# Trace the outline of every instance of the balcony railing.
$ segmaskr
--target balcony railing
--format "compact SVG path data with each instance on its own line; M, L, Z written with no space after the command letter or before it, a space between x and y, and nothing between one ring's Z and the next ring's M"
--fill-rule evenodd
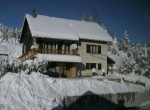
M19 58L22 62L26 60L33 59L34 59L36 54L38 53L45 54L56 54L69 55L79 55L76 53L78 52L73 50L71 51L64 50L52 49L29 49L31 50L25 53L21 56Z

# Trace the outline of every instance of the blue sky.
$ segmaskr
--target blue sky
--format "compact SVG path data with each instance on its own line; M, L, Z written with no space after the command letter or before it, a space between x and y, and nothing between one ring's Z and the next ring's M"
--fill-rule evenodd
M118 39L122 39L125 30L127 30L129 37L132 42L137 43L138 39L142 44L146 43L150 44L150 0L0 0L0 22L8 26L13 27L21 28L23 24L24 17L26 13L31 13L34 8L38 14L57 17L70 19L81 20L81 16L84 14L88 14L90 9L97 8L99 13L99 21L107 27L111 32L115 34Z

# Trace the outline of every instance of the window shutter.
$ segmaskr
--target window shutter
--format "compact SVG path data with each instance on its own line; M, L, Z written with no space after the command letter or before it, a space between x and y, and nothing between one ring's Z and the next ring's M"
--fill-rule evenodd
M86 47L87 53L90 53L90 45L87 45L87 49Z
M89 63L86 63L86 69L89 69Z
M101 46L98 46L98 54L101 54Z
M99 63L98 66L98 70L101 70L101 63Z

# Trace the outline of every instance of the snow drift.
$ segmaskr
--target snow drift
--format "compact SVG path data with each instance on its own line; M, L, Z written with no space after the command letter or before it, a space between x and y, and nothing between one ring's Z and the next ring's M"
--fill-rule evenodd
M26 75L22 73L21 74L7 73L5 76L0 79L0 99L1 97L0 104L0 109L3 110L49 110L54 108L58 106L62 106L63 98L67 96L80 96L87 92L88 91L90 91L96 94L103 94L112 93L110 94L129 92L141 92L145 90L145 87L139 85L131 84L120 83L109 81L100 81L96 79L92 78L78 79L79 78L73 79L69 79L51 78L45 75L43 75L39 73L33 73L30 75Z

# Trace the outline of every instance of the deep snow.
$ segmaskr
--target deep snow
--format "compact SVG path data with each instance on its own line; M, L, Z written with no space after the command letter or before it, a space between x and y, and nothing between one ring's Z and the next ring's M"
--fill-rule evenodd
M104 80L106 81L100 81L95 78L91 77L92 78L77 78L71 79L55 78L51 78L45 75L38 73L33 72L31 75L27 75L23 72L19 74L9 73L8 73L3 77L0 80L0 99L1 97L0 104L0 110L49 110L58 106L62 106L63 98L66 96L80 96L84 94L85 92L90 91L96 94L105 94L109 93L116 94L114 93L134 92L142 92L148 88L148 86L144 87L139 85L132 84L120 83ZM147 80L145 83L149 83L150 84ZM143 81L145 80L144 78Z

